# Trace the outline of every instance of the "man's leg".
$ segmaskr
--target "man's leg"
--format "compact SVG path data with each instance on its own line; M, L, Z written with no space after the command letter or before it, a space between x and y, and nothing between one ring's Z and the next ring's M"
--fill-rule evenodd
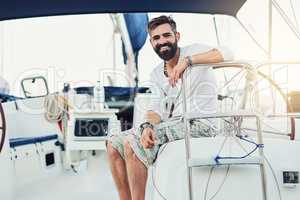
M124 146L126 165L127 171L130 188L131 192L132 200L144 200L145 198L145 190L147 179L147 169L144 165L138 158L135 154L130 145L128 141L124 140Z
M120 200L131 200L131 195L129 186L128 181L127 175L125 162L122 158L118 151L114 148L112 146L111 142L108 142L107 149L109 162L111 171L117 188L119 195Z

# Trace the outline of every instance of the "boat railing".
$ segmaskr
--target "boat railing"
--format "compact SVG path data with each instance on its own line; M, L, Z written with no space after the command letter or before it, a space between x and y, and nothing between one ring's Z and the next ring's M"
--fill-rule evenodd
M216 163L208 161L204 161L200 159L191 157L191 144L190 125L190 121L196 119L221 118L254 117L256 120L256 130L257 142L261 148L258 148L259 152L259 159L255 158L252 160L247 159L245 160L239 159L237 163L236 161L225 163L226 164L255 164L259 165L260 169L260 173L262 184L262 196L263 200L267 200L266 173L264 162L263 139L262 135L261 116L258 109L254 110L254 112L246 110L246 103L249 97L248 96L251 91L257 86L256 81L258 75L264 78L278 90L280 94L288 105L288 111L292 111L291 110L287 97L276 84L272 79L258 70L260 67L268 65L277 64L300 64L300 62L264 62L257 64L252 64L248 62L241 62L228 62L212 64L213 69L217 69L230 67L239 68L243 69L247 71L244 92L240 109L235 112L227 113L215 113L211 114L187 113L186 86L186 78L187 77L183 76L183 83L182 88L183 96L183 111L184 115L183 117L185 129L185 138L186 161L187 169L188 189L189 199L191 200L195 198L193 198L192 175L192 168L201 166L206 165L215 165ZM258 108L260 107L258 99L259 99L259 92L255 92L255 104ZM291 139L294 139L295 135L295 124L293 119L292 122L292 128ZM199 65L195 65L197 66L192 67L199 67Z

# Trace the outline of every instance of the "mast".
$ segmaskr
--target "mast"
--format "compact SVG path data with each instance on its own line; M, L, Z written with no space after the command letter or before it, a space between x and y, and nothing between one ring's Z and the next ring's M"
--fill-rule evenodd
M273 21L272 12L273 14L272 5L272 0L269 0L268 3L268 61L270 62L272 58L272 38L273 34L272 36Z
M271 62L272 60L272 50L273 32L273 9L273 4L272 0L268 0L268 58L267 56L268 62ZM273 109L272 107L274 114L276 110L276 103L274 97L274 91L272 87L270 86L271 97L273 102ZM268 76L273 79L272 76L272 65L268 65Z
M134 81L133 79L134 75L137 75L136 68L136 66L134 54L128 31L126 25L125 20L123 14L113 14L113 17L114 15L118 27L124 44L127 57L127 71L128 85L130 86L134 86Z

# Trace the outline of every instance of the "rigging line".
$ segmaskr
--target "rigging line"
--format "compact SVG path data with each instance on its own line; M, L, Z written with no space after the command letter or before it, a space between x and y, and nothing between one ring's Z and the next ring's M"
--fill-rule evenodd
M209 200L213 200L221 190L223 188L223 184L224 185L229 173L230 165L228 165L227 168L226 173L222 181L217 190L209 199ZM214 165L213 167L211 167L209 175L205 189L204 200L207 200L207 195L209 184L211 180L212 174L214 169ZM222 146L219 151L218 154L218 156L221 152L223 148L225 143L227 140L229 136L226 136L223 142Z
M220 42L218 30L216 20L215 15L213 15L213 19L214 27L215 32L217 41L217 45L220 46Z
M264 121L262 118L261 123L275 131L279 132L283 132L282 131L273 127L269 125L265 122Z
M285 11L284 13L284 11L279 5L276 0L272 0L272 2L274 6L277 10L278 12L289 27L292 32L294 32L294 33L298 40L300 40L300 34L296 27L293 24L287 15Z
M293 2L293 0L290 0L291 10L292 8L293 16L295 21L296 27L299 33L299 25L295 10Z
M244 69L242 69L234 75L229 81L227 81L221 89L221 90L224 89L225 89L225 87L237 77L238 77L238 75L242 72L243 72ZM234 97L230 97L230 99L234 102L232 103L231 108L233 107L233 103L236 105L236 100L235 102ZM243 75L240 76L243 77Z
M108 80L109 78L110 85L114 86L116 82L116 48L116 35L120 33L114 14L109 14L109 16L111 20L113 27L113 31L111 37L108 42L105 46L105 49L107 49L106 53L109 54L109 49L112 45L112 55L113 59L112 60L113 74L113 78L111 79L109 74L108 76Z
M239 83L234 82L236 87L237 90L237 86L238 87L241 80L243 76L241 76L238 82ZM246 70L245 70L246 72L248 71ZM243 73L242 75L244 75Z
M222 189L224 184L227 179L229 173L230 165L228 165L227 168L225 176L222 181L217 190L209 199L209 200L213 200L221 190ZM209 184L210 183L213 171L215 168L213 167L215 166L211 167L209 175L205 189L204 198L204 200L207 200L207 195ZM221 150L222 150L226 140L228 139L228 135L223 142L221 149L218 153L218 155L220 154ZM249 155L253 152L250 152L250 153L246 151L242 145L238 142L237 142L241 147L247 154L248 155ZM235 124L230 122L228 123L230 123L235 126ZM245 140L246 141L252 143L251 141ZM236 140L236 137L233 138ZM255 151L257 149L256 147Z
M243 69L242 69L234 75L229 81L227 81L221 89L225 88L229 83L243 71L245 70Z
M225 82L228 82L228 80L227 76L225 72L225 69L223 69L223 75Z
M225 143L229 137L231 135L226 135L226 138L225 138L221 147L218 153L219 156L223 148ZM238 145L242 146L240 147L246 152L244 153L248 153L243 147L237 140L236 137L233 137L238 144ZM234 126L235 126L235 124L224 119L225 121L225 122L229 123Z
M151 173L152 171L152 183L156 191L162 199L167 200L167 198L162 194L157 185L155 181L156 167L156 163L158 162L155 162L155 166L154 164ZM169 143L165 143L165 145L161 148L160 148L157 156L161 155L166 148L168 144Z
M219 153L215 159L217 163L221 159L241 159L245 158L249 156L253 153L259 148L263 148L263 144L257 144L254 142L244 138L245 137L234 135L237 137L242 140L246 141L247 142L255 145L255 148L250 151L251 152L246 151L246 155L240 156L239 157L225 156L226 157L219 156ZM224 119L227 122L231 124L235 127L235 124L228 121ZM242 128L241 132L245 133L245 132Z
M227 122L227 123L232 125L235 130L239 128L239 126L238 126L233 122L229 121L225 119L222 120L226 122ZM233 119L233 117L229 118L232 119Z
M210 169L210 170L208 178L205 189L204 196L204 200L207 200L207 194L209 186L209 185L211 178L214 168L214 167L213 165Z
M271 131L263 130L264 134L269 134L278 135L285 136L289 136L289 134L283 134L285 133ZM249 128L245 127L247 128L243 128L243 130L252 131L257 131L257 129Z
M272 60L272 56L273 42L272 44L273 38L273 12L272 1L270 0L268 2L268 21L268 60ZM272 65L268 65L268 76L271 77L272 77ZM276 102L274 100L274 92L271 87L271 85L269 85L272 101L272 102ZM275 112L275 104L273 104L273 109ZM258 95L259 94L255 95L258 96Z
M237 97L237 93L235 93L232 97L229 95L228 95L232 101L231 108L232 110L233 108L233 106L238 104L237 103L235 100L236 95ZM246 72L242 73L237 83L234 81L235 89L237 90L240 83L245 73ZM240 72L236 74L234 78L237 78L240 73L242 70ZM232 78L231 81L233 80Z
M209 199L209 200L213 200L221 190L222 189L224 184L225 184L225 180L226 181L229 174L230 165L228 165L226 171L226 173L222 181L217 190ZM206 184L204 196L204 200L207 200L207 195L208 197L207 192L208 194L209 183L211 182L211 178L213 173L213 171L215 168L214 166L210 168L209 176Z
M213 20L214 28L216 36L217 41L217 45L220 46L220 40L217 24L216 17L217 16L213 15ZM225 71L225 69L223 69L223 75L226 82L227 82L227 77Z
M291 107L291 105L290 105L286 96L282 91L280 87L273 81L274 80L270 78L261 72L259 71L257 71L258 76L259 75L270 82L270 84L271 84L275 87L282 97L283 98L287 105L288 110L292 111L293 109Z
M212 197L208 200L213 200L221 190L223 188L223 184L224 186L226 179L227 181L228 174L229 176L230 165L228 165L226 171L225 178L224 176L223 180L220 185L218 189L215 193L213 196L212 194Z
M275 181L279 197L280 200L282 200L282 197L279 185L279 183L276 176L275 172L271 164L265 155L263 157L266 161L270 169L271 169L272 175Z
M161 192L156 184L155 179L156 168L156 164L155 164L152 169L152 183L156 191L162 199L167 200L167 199Z
M240 127L236 125L236 124L225 119L223 119L224 121L232 125L234 129L235 128L239 128ZM253 142L244 138L238 137L240 136L234 135L237 137L243 140L256 145L257 144ZM247 129L244 128L240 130L244 133L247 134L245 131Z
M249 153L241 143L236 137L233 137L235 141L245 153Z
M260 148L264 148L264 144L256 143L256 142L249 139L246 139L247 136L246 137L244 136L245 137L241 136L237 136L237 135L235 136L242 140L247 142L256 146L254 150L247 154L250 155L255 152L256 149ZM240 131L242 132L247 135L247 134L245 130L243 129Z
M247 33L256 45L263 51L266 56L268 56L268 52L255 38L246 27L240 20L241 19L236 18L239 23L242 27Z
M221 157L223 156L217 156L215 159L215 160L217 163L218 165L219 161L219 160L230 159L243 159L249 156L255 152L258 148L262 148L264 146L261 144L256 144L256 147L255 147L247 154L240 156L227 156Z
M235 130L236 126L235 128L235 124L225 119L222 120L233 126L233 128L230 127L227 129L230 133L230 131L234 130ZM231 129L232 129L232 130L231 130Z
M238 84L234 84L236 85L236 90L238 90L238 87L240 83L242 78L243 78L244 74L242 74L239 79L237 83ZM233 98L233 102L231 105L231 109L233 109L233 104L234 102L235 104L235 100L234 100L237 95L237 93L231 98ZM246 71L247 73L247 70ZM247 76L247 75L246 74L246 76Z
M217 155L219 155L223 149L226 142L229 136L228 135L226 136L225 137L223 141L220 149L219 150Z

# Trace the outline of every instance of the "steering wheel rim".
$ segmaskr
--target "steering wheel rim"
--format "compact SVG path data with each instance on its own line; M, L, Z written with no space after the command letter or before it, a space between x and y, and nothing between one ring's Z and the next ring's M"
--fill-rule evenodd
M1 101L0 103L0 113L1 119L0 119L2 123L2 126L0 126L1 137L0 144L0 155L3 149L6 137L6 123L3 107Z
M289 101L288 100L287 96L282 92L281 88L277 85L275 81L260 71L257 71L257 75L268 81L279 93L282 98L286 104L288 112L292 112L293 110L293 109ZM295 133L296 135L295 128L295 119L296 118L292 117L290 119L291 130L289 134L288 135L290 138L290 140L295 140ZM238 65L234 65L230 66L214 66L213 69L231 68L238 68L243 69L243 67Z

